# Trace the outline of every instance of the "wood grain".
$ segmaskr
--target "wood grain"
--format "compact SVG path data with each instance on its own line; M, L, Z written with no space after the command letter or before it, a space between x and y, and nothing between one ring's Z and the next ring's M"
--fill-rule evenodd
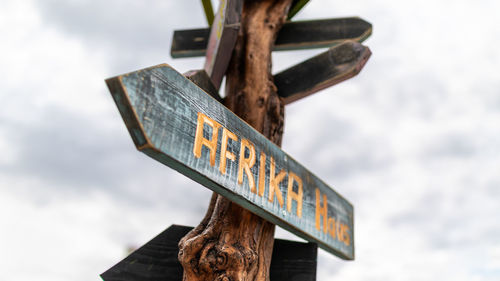
M106 81L123 119L136 146L142 152L185 175L271 222L277 224L309 241L314 242L324 249L344 259L354 259L353 208L350 203L270 141L182 75L166 64L111 78ZM197 157L193 152L200 113L220 125L217 136L217 151L214 165L210 164L210 151L206 145L202 147L201 157ZM250 157L247 150L244 154L240 153L243 138L254 146L256 157L267 156L262 170L259 166L261 161L257 161L249 170L257 185L265 188L264 197L252 191L248 175L245 170L242 183L238 184L238 174L241 167L239 159L241 155L246 158ZM227 150L234 153L237 158L233 161L226 159L226 173L220 173L221 141L224 128L238 136L238 141L228 141ZM303 195L302 214L298 215L298 200L288 200L297 190L297 183L289 185L293 174L302 180ZM284 199L284 205L275 197L268 197L272 180ZM214 135L213 127L203 124L203 136L208 139ZM287 174L281 181L275 182L280 170ZM265 171L265 175L259 178L259 171ZM256 179L264 178L265 182L261 184ZM270 174L272 168L277 175Z
M287 22L279 32L274 47L274 51L294 50L318 48L325 48L334 46L346 40L352 40L358 42L362 42L370 36L372 32L372 25L361 18L355 17L340 18L317 20ZM171 48L171 56L174 58L205 56L210 30L203 27L203 29L180 30L174 31Z
M183 269L177 258L179 251L178 244L182 237L192 230L192 227L176 225L172 225L164 231L100 275L104 281L182 281L183 273ZM271 280L276 281L316 281L317 254L317 246L312 243L304 243L286 240L276 239L273 248L273 257L271 262L270 271Z
M355 42L348 42L332 47L329 50L274 75L274 81L278 89L278 95L284 99L285 104L288 104L346 80L355 76L360 72L371 55L369 48Z

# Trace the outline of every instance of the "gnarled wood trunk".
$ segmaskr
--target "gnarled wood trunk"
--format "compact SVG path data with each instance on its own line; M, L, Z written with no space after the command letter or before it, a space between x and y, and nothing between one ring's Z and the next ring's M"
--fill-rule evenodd
M179 242L179 259L184 269L184 281L251 281L269 281L269 269L273 247L275 226L214 192L207 213L201 223ZM226 78L226 106L276 144L281 145L284 117L284 105L277 94L277 90L272 80L271 65L271 52L277 33L286 19L291 0L245 0L240 30Z

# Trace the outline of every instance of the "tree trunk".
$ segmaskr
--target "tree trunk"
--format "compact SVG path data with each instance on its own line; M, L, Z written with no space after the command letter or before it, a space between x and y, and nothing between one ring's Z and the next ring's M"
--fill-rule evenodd
M179 259L184 269L183 281L268 281L270 264L274 239L275 226L214 192L207 213L199 225L184 237L179 244ZM291 0L245 0L242 14L241 27L226 78L226 94L225 105L236 114L276 144L281 146L284 118L284 104L277 95L277 89L272 80L271 65L271 53L277 33L286 19Z

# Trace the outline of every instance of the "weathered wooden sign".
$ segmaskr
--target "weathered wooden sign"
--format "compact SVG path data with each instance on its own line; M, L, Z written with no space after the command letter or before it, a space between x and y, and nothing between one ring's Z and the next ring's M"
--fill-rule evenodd
M166 64L153 67L108 79L107 84L137 148L149 156L174 169L253 212L261 217L290 231L309 241L314 242L324 249L344 259L354 259L353 214L353 207L350 203L270 141L189 80Z
M368 22L358 17L350 17L348 18L339 18L319 20L299 21L288 22L280 31L277 38L275 50L294 50L301 49L324 48L334 46L348 40L362 42L368 38L372 32L372 25Z
M101 276L104 281L183 281L183 270L181 265L177 258L179 250L178 244L182 237L186 235L193 228L188 226L172 225L164 231L105 272ZM270 279L274 281L288 281L292 280L309 281L316 281L317 247L315 243L306 243L275 239L270 269Z
M372 32L372 25L361 18L354 17L342 18L319 20L303 21L286 22L278 34L274 48L275 51L304 49L330 47L348 40L362 42L370 36ZM206 52L210 32L209 28L201 29L179 30L174 32L171 48L171 56L175 58L204 56Z
M370 49L356 42L348 41L330 48L329 50L285 70L273 76L275 84L278 90L278 95L283 98L286 105L297 100L315 93L321 90L339 83L355 76L360 72L371 55Z
M237 38L238 31L240 26L240 22L243 3L243 0L221 0L217 14L211 27L210 36L208 40L205 63L204 68L211 79L216 89L219 89L222 79L227 69Z

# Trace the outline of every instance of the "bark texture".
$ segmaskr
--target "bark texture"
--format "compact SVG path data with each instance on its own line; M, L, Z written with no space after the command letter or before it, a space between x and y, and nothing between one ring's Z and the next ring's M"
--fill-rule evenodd
M179 259L184 269L183 281L268 281L273 244L275 226L214 192L206 214L201 223L179 242ZM241 26L226 78L226 106L248 123L276 144L281 146L284 120L284 104L277 95L277 89L272 80L271 65L271 53L277 33L286 19L291 0L245 0L243 10Z

